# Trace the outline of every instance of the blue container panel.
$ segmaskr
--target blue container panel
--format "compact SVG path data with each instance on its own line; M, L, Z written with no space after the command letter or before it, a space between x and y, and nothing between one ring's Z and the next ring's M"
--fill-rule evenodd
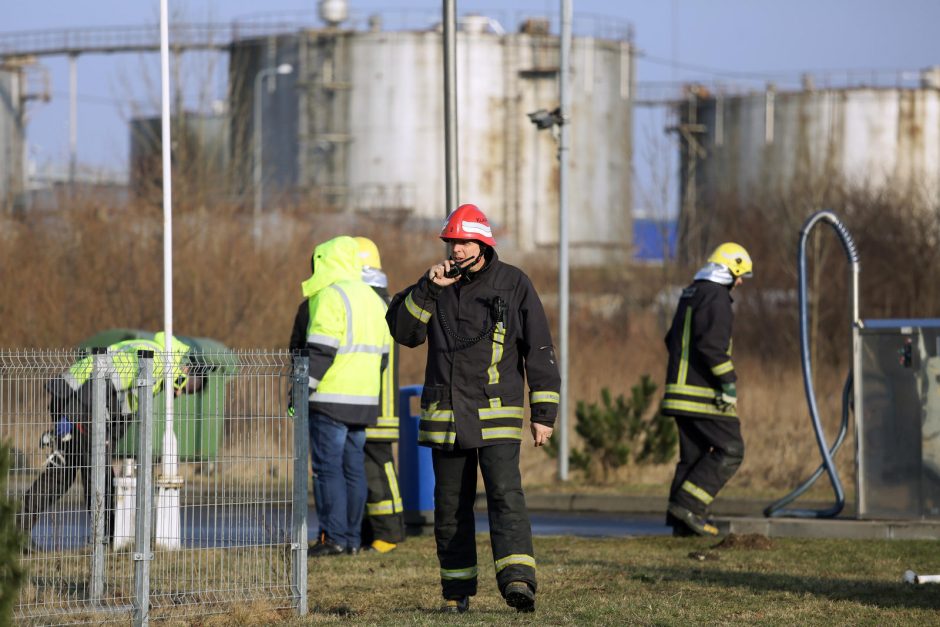
M431 449L418 444L418 435L420 415L413 414L411 410L411 398L421 396L423 385L413 385L400 388L400 404L399 408L400 424L399 457L400 488L405 512L431 512L434 508L434 489L435 485Z
M634 219L634 259L638 261L664 261L675 257L677 234L677 220L657 220L645 218Z

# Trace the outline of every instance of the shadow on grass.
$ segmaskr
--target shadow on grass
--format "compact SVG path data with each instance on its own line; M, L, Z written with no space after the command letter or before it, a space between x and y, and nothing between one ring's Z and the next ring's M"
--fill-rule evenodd
M472 607L468 613L455 615L442 612L439 606L425 606L412 605L405 607L398 607L384 608L383 612L389 616L398 615L405 617L412 617L421 614L431 617L437 617L447 621L455 620L462 616L469 617L487 615L497 616L506 614L510 610L476 607ZM348 606L342 605L330 607L318 606L311 608L310 613L325 616L332 616L347 619L361 618L364 613L360 610L355 610ZM411 618L403 618L403 622L410 622Z
M645 583L655 583L663 581L687 581L705 586L746 588L756 593L778 592L813 595L836 601L848 601L883 608L940 609L940 596L932 586L916 586L908 584L868 580L819 577L803 577L785 574L778 575L758 572L738 571L733 572L713 569L694 570L664 567L648 569L631 577Z

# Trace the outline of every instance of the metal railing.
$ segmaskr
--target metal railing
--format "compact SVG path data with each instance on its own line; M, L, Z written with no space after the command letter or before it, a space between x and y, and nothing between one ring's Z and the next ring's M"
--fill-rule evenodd
M921 70L887 69L820 70L811 72L796 72L736 73L740 75L717 78L723 70L702 68L703 78L678 81L642 81L635 84L634 103L640 106L676 104L687 101L691 90L701 97L734 97L763 94L770 89L783 93L862 89L921 89L930 81L930 72ZM643 62L642 54L638 59Z
M263 602L266 607L307 611L307 359L282 352L244 352L200 355L202 390L180 396L174 402L173 421L178 447L180 480L169 484L161 474L165 419L162 401L152 393L168 373L167 354L141 352L136 359L119 360L103 350L92 356L90 376L84 384L71 367L86 356L77 351L0 351L0 438L12 448L14 464L8 476L7 497L20 503L17 521L29 542L20 559L27 572L15 611L16 624L93 623L133 620L136 624L230 611L236 605ZM291 397L298 400L293 418L286 411ZM120 391L120 381L133 381L129 394ZM175 490L178 500L163 498L163 492ZM60 377L71 368L72 379Z
M97 53L144 52L160 50L159 26L155 24L0 32L0 58ZM325 28L313 11L259 13L227 23L223 22L192 23L188 22L175 22L170 25L170 46L179 50L224 50L240 40L291 35L303 29ZM575 36L632 42L633 30L629 22L618 18L582 12L574 17ZM386 9L374 13L380 18L382 30L388 32L416 30L433 30L439 26L441 19L440 11L420 9ZM557 36L559 20L555 13L495 9L483 13L490 18L489 32L499 35L515 30L528 20L544 20L549 32ZM340 27L347 30L362 31L371 29L372 16L354 11Z

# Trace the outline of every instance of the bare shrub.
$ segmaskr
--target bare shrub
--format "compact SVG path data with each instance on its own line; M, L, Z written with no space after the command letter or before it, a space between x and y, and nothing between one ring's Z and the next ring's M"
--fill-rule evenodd
M781 489L791 487L815 468L818 457L805 403L799 366L795 258L800 226L819 205L832 207L855 236L862 262L862 312L865 317L925 317L940 308L938 228L935 214L912 209L902 198L835 189L823 204L771 195L750 198L747 207L727 201L710 213L711 233L743 243L755 257L756 276L736 294L735 360L739 370L742 426L748 453L729 489ZM414 282L443 252L434 227L394 217L332 212L311 204L287 204L263 218L261 241L254 240L251 212L239 206L207 206L180 198L174 206L174 329L182 334L215 338L234 348L285 347L300 298L300 284L309 274L309 257L315 244L340 234L366 235L378 243L393 294ZM163 325L162 208L142 201L118 208L84 197L62 212L33 212L18 222L5 217L0 232L0 266L5 270L0 289L0 346L70 347L107 327L158 329ZM595 401L604 387L619 395L646 373L662 389L667 356L662 339L675 308L674 289L689 282L696 267L670 266L580 269L572 271L569 366L572 416L576 400ZM839 419L842 380L849 363L847 273L841 246L827 227L813 237L810 262L816 385L826 430L832 438ZM502 255L528 272L542 297L557 342L557 269L542 258L527 259L504 245ZM528 485L554 482L556 462L526 441L521 458ZM672 463L618 469L613 478L624 483L667 483L672 473ZM426 351L401 350L401 384L423 382ZM847 485L852 473L851 454L842 453L836 459Z

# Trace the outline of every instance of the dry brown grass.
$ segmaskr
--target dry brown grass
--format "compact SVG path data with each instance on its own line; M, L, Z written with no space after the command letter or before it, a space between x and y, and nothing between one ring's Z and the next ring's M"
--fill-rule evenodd
M250 214L233 208L215 207L210 210L177 202L174 247L175 329L182 334L217 338L232 347L285 347L314 244L339 234L367 235L378 243L393 293L414 282L444 252L431 227L422 229L396 220L380 221L362 216L287 208L265 226L265 239L259 247L252 241ZM156 329L162 326L162 217L159 207L142 203L123 208L103 207L88 199L76 203L65 213L33 213L20 221L0 217L0 266L6 270L0 291L0 346L68 347L103 329L113 327ZM795 305L769 307L760 295L766 290L794 287L792 253L797 235L791 233L765 250L756 235L770 227L753 217L737 221L732 234L752 236L759 273L739 296L735 351L741 378L741 411L748 455L728 490L784 490L808 475L819 459L803 397L796 347L797 327ZM635 267L574 271L572 278L570 367L572 400L596 401L603 386L623 394L645 373L662 385L666 356L661 339L672 314L673 296L661 297L664 287L685 285L693 269L668 266L664 268ZM821 410L831 431L838 424L842 373L847 353L840 329L847 328L841 294L829 294L819 333L832 341L828 359L818 366ZM546 253L527 259L505 246L503 257L527 270L543 297L552 326L557 325L556 270L544 261ZM529 444L523 447L523 468L528 486L554 484L556 462ZM665 484L670 478L672 465L629 467L615 475L616 484ZM425 349L402 349L401 384L418 383L423 379ZM874 213L856 210L851 219L870 233ZM864 232L859 239L861 252L886 250ZM850 484L851 456L845 452L838 458L845 482ZM896 316L906 313L894 300L877 311ZM838 261L836 244L829 242L821 260ZM910 280L927 286L926 269ZM892 231L898 238L917 230L895 227Z
M612 538L534 537L539 579L538 608L534 614L516 614L500 597L495 584L489 539L483 533L476 537L480 573L479 592L472 600L469 613L456 617L440 615L439 573L432 537L412 537L391 554L308 559L308 614L302 618L293 611L275 609L270 602L246 600L210 608L224 613L208 617L203 605L152 610L153 622L177 626L358 624L363 625L517 624L522 625L687 625L710 624L815 625L935 625L940 599L928 586L904 585L899 578L907 567L922 572L938 572L940 558L929 541L825 540L751 537L727 538L719 544L713 539L679 539L668 537ZM69 617L75 620L87 617L73 613Z

